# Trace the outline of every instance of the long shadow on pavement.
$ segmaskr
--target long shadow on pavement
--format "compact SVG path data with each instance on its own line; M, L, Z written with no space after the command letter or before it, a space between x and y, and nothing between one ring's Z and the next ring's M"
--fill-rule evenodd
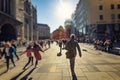
M31 67L28 67L28 68L18 74L14 77L9 80L15 80L20 76L29 68Z
M28 76L36 69L34 68L22 78L19 80L27 80ZM28 79L31 80L32 80L32 78Z
M15 80L21 75L25 72L25 70L21 72L17 75L11 79L9 80Z
M7 71L5 71L1 73L0 72L0 76L6 73L7 73Z
M0 76L8 72L7 70L5 72L4 70L1 74L0 72ZM10 70L11 70L15 67L11 67Z

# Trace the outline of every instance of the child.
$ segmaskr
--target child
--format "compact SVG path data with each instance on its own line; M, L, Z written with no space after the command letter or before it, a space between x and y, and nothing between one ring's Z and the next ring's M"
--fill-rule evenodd
M28 60L28 61L24 67L23 70L25 70L25 69L30 62L32 62L32 66L33 64L33 57L31 53L32 53L32 49L30 45L29 45L26 50L27 51L24 51L21 55L25 53L27 54Z

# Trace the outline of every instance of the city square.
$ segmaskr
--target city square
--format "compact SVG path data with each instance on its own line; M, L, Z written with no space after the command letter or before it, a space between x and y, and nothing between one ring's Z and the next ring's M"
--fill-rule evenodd
M9 72L5 73L4 72L6 67L5 66L4 68L5 64L3 60L0 64L0 80L30 80L28 79L32 78L32 80L71 80L71 76L69 64L69 60L67 58L66 60L65 52L67 51L63 50L62 55L63 56L58 57L57 54L59 51L59 47L54 44L53 44L50 49L49 49L43 53L41 51L42 57L42 59L39 63L38 67L34 69L34 65L32 66L29 65L27 70L23 71L22 69L27 60L27 58L25 54L21 56L19 61L16 60L15 63L16 63L16 67L14 69L12 65L10 66L11 68ZM80 47L81 45L82 57L80 58L77 53L77 55L76 59L75 70L78 80L119 80L120 78L120 60L120 56L115 55L108 53L97 50L94 49L92 45L84 44L83 45L81 42ZM26 48L22 47L24 48L19 48L18 53L18 54L20 54L19 52L23 51ZM88 51L83 51L86 50Z
M0 80L120 80L120 0L0 0Z

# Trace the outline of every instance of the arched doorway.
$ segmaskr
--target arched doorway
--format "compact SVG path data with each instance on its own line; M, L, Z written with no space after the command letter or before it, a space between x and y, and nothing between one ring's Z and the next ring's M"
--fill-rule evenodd
M10 24L4 24L0 29L0 41L8 41L14 39L18 38L17 37L16 29Z

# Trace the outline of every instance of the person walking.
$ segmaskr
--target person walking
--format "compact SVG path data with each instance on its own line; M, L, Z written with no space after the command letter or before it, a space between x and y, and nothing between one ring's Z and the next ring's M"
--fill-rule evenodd
M13 58L14 56L14 50L10 43L8 42L7 41L4 45L3 54L5 57L7 69L6 72L9 70L9 61L10 59L13 64L15 68L15 66L16 66Z
M34 43L33 50L34 55L36 60L35 65L35 69L37 67L39 59L40 61L41 59L41 54L38 52L40 51L44 52L40 45L39 45L36 43Z
M27 66L28 66L31 61L32 64L30 65L33 65L33 60L32 51L32 47L33 46L29 45L26 50L27 51L25 51L21 54L20 55L27 53L26 54L28 58L28 61L24 67L23 66L23 70L25 70Z
M48 45L50 49L51 46L51 42L52 41L48 40Z
M62 41L60 39L59 42L60 52L56 54L58 55L56 56L61 56L62 54Z
M16 55L17 60L19 60L19 58L17 54L17 47L14 42L14 40L11 41L11 46L13 47L15 51L14 52L15 57Z
M70 39L66 44L65 49L67 50L66 54L66 58L70 60L70 67L72 76L72 80L77 80L77 78L74 70L75 64L75 60L77 52L76 49L77 47L79 54L80 58L82 56L79 44L78 43L75 39L75 35L73 34L71 34Z

